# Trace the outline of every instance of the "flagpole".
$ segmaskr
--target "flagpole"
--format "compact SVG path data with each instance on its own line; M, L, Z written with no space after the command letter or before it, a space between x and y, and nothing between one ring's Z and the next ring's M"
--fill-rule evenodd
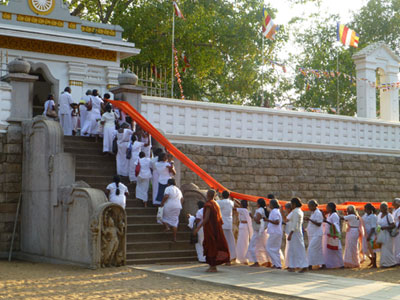
M173 6L173 15L172 32L172 44L171 48L172 52L171 59L172 66L171 71L171 98L174 98L173 92L174 88L174 47L174 40L175 22L175 9Z
M337 68L336 72L337 84L337 97L336 110L336 114L339 114L339 74L338 76L339 72L339 55L338 51L339 47L338 46L336 50L337 54Z
M261 105L263 108L265 104L264 97L263 87L264 75L264 67L265 63L264 50L264 35L262 32L262 66L261 83Z

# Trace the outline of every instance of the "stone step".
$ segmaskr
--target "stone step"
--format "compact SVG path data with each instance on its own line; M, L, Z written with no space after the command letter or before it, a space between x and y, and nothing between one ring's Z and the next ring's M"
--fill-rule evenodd
M143 225L148 224L158 224L156 220L156 215L152 214L153 215L127 215L128 220L128 224L136 225L141 224ZM187 223L187 218L181 214L179 219L180 223L185 224Z
M179 263L186 262L190 262L197 261L197 256L188 256L186 257L182 257L162 258L157 258L137 259L128 259L127 262L128 265L151 264L161 264L159 263L168 264Z
M105 168L104 165L94 164L94 166L92 167L81 167L78 163L76 170L76 176L82 177L86 177L97 176L101 174L104 176L112 176L116 174L116 170L115 163L111 164Z
M192 256L194 257L197 255L195 249L194 251L194 247L192 250L177 250L155 251L133 252L127 252L127 259L136 259L163 258L184 257L188 257Z
M96 162L97 161L86 161L82 159L77 161L76 169L89 169L96 170L100 172L101 172L104 170L112 168L112 169L116 171L116 162L115 160L109 161L105 160Z
M156 216L157 214L157 207L146 207L148 208L142 207L127 207L126 210L127 216L142 215L151 215Z
M96 138L95 137L91 137L75 136L64 136L64 142L87 142L85 141L95 142L96 140Z
M156 249L159 251L183 250L193 250L195 245L191 244L190 245L190 240L187 240L183 241L179 241L175 242L169 241L157 241L139 242L135 242L127 243L127 251L130 252L135 252L153 251Z
M114 160L115 158L114 156L104 155L103 156L102 148L97 147L91 148L87 148L79 147L81 148L75 147L69 147L65 146L64 148L64 152L76 154L81 155L81 154L90 155L102 155L104 158L108 158L113 157Z
M116 163L115 157L113 156L103 155L100 149L97 154L96 154L76 153L72 153L76 155L75 156L77 162L96 162L101 164L105 162L111 162Z
M132 233L128 232L127 235L127 240L128 244L131 242L147 242L151 241L168 242L172 241L172 233L170 232L134 232ZM186 231L178 231L177 234L177 240L180 241L186 241L190 240L191 233Z
M139 224L130 224L128 223L127 233L137 233L142 232L159 233L157 232L163 233L164 229L165 229L164 225L162 225L157 223ZM187 226L187 224L179 224L178 227L178 231L183 232L189 232L190 234L190 230Z
M97 142L96 142L92 140L77 140L79 141L74 140L70 140L68 141L64 141L64 147L73 148L92 148L101 149L103 145L103 141L101 140L100 140Z

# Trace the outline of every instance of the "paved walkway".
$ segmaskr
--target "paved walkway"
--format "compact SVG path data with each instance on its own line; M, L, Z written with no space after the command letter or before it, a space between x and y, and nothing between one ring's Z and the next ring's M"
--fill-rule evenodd
M400 285L383 282L324 275L308 272L302 274L298 273L290 273L286 271L261 268L252 268L245 266L218 267L220 272L212 274L204 272L207 266L204 264L190 264L188 265L155 265L135 266L132 268L160 273L223 285L231 286L256 291L291 296L297 296L305 299L328 300L350 300L354 299L373 300L386 300L393 299L400 300Z

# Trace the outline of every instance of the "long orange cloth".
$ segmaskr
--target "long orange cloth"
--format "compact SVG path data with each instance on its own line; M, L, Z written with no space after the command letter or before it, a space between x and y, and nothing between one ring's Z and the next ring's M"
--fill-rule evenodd
M219 207L215 200L211 200L206 202L204 206L204 210L203 215L205 216L209 211L209 218L208 222L203 224L204 236L203 246L204 250L204 254L206 257L206 262L211 266L216 266L230 261L230 255L228 245L226 240L224 234L222 227L223 223L222 218Z
M229 190L208 174L179 150L166 138L146 119L126 101L106 100L130 116L143 129L148 132L176 158L184 164L201 178L209 187L221 192L225 190L229 191ZM230 191L231 196L236 199L245 200L256 202L260 198L264 198L268 204L269 200L265 197L255 196ZM358 210L362 209L367 202L344 202L344 203L337 205L337 210L346 210L347 206L354 205ZM375 208L379 208L381 202L373 202L372 204ZM307 205L302 205L302 211L308 211ZM326 210L326 205L320 205L319 210ZM280 205L285 205L288 201L279 200ZM391 207L391 203L389 203L389 207Z

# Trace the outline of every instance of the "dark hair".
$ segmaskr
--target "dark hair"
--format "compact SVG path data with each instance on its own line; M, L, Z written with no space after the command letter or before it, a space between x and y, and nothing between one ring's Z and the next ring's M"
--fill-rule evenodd
M104 96L105 99L110 99L111 97L109 93L105 93Z
M130 126L132 122L132 118L130 116L126 116L125 118L126 124L127 122Z
M270 199L275 199L275 198L274 194L268 194L267 198Z
M71 89L68 85L66 88L65 86L64 92L70 92L71 90Z
M92 93L92 91L91 90L87 90L86 93L86 95L91 95Z
M375 214L376 213L376 209L375 208L371 203L367 203L364 207L366 210L370 210L371 211Z
M198 209L200 209L204 207L204 202L202 201L198 201L197 203Z
M291 203L295 205L297 207L302 207L302 203L300 199L296 197L291 199Z
M137 134L132 134L131 139L132 142L134 142L138 140L137 136L135 135Z
M270 201L270 205L271 204L273 208L278 208L279 210L280 207L279 202L275 199L271 199Z
M93 97L94 96L98 96L98 90L97 89L93 89L92 92Z
M159 154L160 154L164 151L160 148L155 148L157 149L153 149L153 155L155 156L159 156Z
M330 207L332 211L332 213L335 212L337 212L336 208L336 204L333 202L329 202L327 205L327 207Z
M242 208L247 208L248 207L248 203L247 200L241 200L241 204Z
M264 199L263 198L259 198L257 201L257 203L262 209L263 207L266 217L269 215L268 211L266 207L266 203Z
M163 152L159 154L158 157L158 162L160 162L165 161L166 157L167 157L165 152Z
M176 182L174 178L172 178L168 179L168 183L167 181L168 186L172 185L176 186Z
M230 193L229 192L225 190L225 191L222 192L222 195L223 199L228 199L230 195Z
M50 100L55 97L54 96L53 94L49 94L47 100Z
M111 112L112 108L111 104L109 103L107 103L105 107L105 111L107 112Z
M146 156L144 152L142 150L139 154L139 158L144 158Z
M120 181L120 179L119 175L115 175L113 178L113 181L116 185L117 190L116 188L116 194L117 196L120 195L119 185Z

